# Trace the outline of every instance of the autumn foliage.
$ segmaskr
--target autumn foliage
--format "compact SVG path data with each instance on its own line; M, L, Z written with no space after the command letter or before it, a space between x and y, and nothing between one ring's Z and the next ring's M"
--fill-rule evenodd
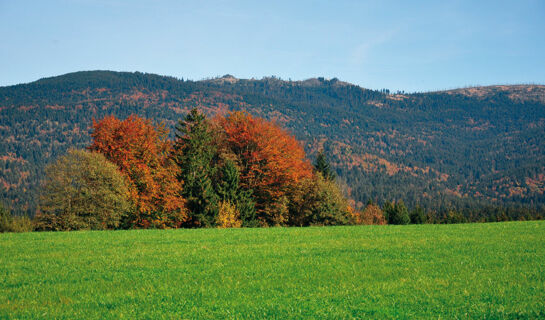
M240 218L240 214L237 209L235 205L234 205L228 201L221 201L219 205L218 215L217 220L217 224L219 228L239 228L242 226L242 222Z
M383 212L379 206L370 202L361 213L359 213L357 221L354 221L358 224L373 225L382 225L386 224L386 220Z
M274 123L252 116L245 112L233 112L215 119L225 136L225 145L238 157L240 168L240 183L245 189L252 190L256 203L256 212L261 224L266 225L275 225L287 223L287 207L284 202L289 192L295 189L300 181L306 178L311 178L313 173L311 166L300 143L289 133Z
M274 123L251 115L245 112L234 112L208 120L205 115L194 109L177 124L175 141L168 140L168 133L162 125L155 125L150 121L134 115L122 121L112 116L93 122L92 143L88 148L93 155L102 157L105 167L110 167L118 176L126 191L117 193L126 195L128 202L120 223L115 222L111 227L120 228L139 228L220 227L224 228L293 225L303 226L348 224L353 222L353 213L335 181L335 176L323 154L314 166L308 160L303 148L294 136ZM74 199L86 199L87 190L93 190L95 185L103 185L106 195L83 201L77 212L69 217L82 217L92 222L104 216L99 210L89 211L91 207L86 201L100 209L103 205L97 198L107 198L110 183L106 176L93 174L97 169L84 177L90 176L88 189L74 188L67 184ZM54 203L56 212L65 210L64 195L55 191L55 185L46 182L52 191L44 197L44 204ZM53 229L56 220L41 219L44 229ZM70 164L74 168L86 167L84 161L76 157ZM65 172L66 162L59 162L57 172ZM67 182L76 173L65 174ZM78 224L71 223L71 229L79 229ZM58 216L49 214L46 218Z
M167 140L168 131L162 126L155 126L149 121L133 115L124 120L120 120L112 116L107 117L97 122L93 121L93 142L88 149L102 153L109 160L118 166L123 175L128 179L131 199L137 207L129 222L133 227L141 228L154 227L179 227L187 218L184 201L177 193L180 188L180 183L176 178L177 168L169 157L171 149L171 142Z

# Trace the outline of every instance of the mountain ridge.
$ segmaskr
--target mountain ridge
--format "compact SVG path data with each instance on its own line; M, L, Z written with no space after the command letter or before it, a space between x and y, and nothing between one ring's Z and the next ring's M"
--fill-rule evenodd
M329 154L346 192L358 207L369 198L379 201L403 199L410 205L422 204L428 207L506 204L535 206L545 204L545 164L545 85L490 86L423 93L392 93L364 88L335 79L315 78L290 82L273 77L254 79L238 79L228 75L218 78L195 81L138 72L82 71L58 76L43 78L31 83L0 87L0 169L0 198L22 212L34 213L40 176L44 165L71 147L84 147L89 141L90 122L111 113L122 118L134 113L163 122L170 128L191 108L199 107L211 116L231 110L245 110L258 116L274 119L297 136L312 157L321 147Z
M235 83L239 81L262 81L273 80L279 82L288 83L311 86L317 86L325 82L331 82L343 86L349 86L358 87L364 90L376 91L380 92L388 89L374 89L363 87L360 85L340 80L335 77L329 79L325 77L313 77L300 80L286 80L276 76L264 76L260 78L238 78L230 74L210 78L205 78L198 80L185 80L191 82L203 82L222 83L224 82ZM164 78L176 81L184 81L184 78L179 78L172 76L136 71L117 71L97 69L98 70L88 70L71 72L53 76L43 77L33 81L9 85L0 86L0 88L6 88L46 82L57 79L66 79L72 76L99 73L115 75L140 75ZM409 92L401 90L390 94L394 95L398 94L397 92L403 92L403 95L439 93L457 93L465 91L471 91L475 89L479 90L498 89L506 90L516 88L535 88L539 89L540 93L545 95L545 84L515 84L494 84L480 85L462 86L449 89L440 89Z

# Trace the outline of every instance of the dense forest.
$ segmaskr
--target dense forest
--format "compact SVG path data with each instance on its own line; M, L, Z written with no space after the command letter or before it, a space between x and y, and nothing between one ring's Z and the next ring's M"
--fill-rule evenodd
M15 213L34 215L37 211L40 186L44 178L44 167L72 148L84 148L90 144L93 121L111 115L124 119L135 114L165 125L173 136L176 123L195 106L211 117L242 109L253 115L272 120L290 131L303 142L305 150L313 160L321 149L328 157L344 192L356 209L363 209L370 199L382 206L401 200L410 208L419 207L448 214L452 208L472 216L502 215L506 212L519 212L522 206L535 211L543 210L545 201L545 86L531 85L478 87L437 92L408 94L369 90L334 79L319 78L302 81L286 81L273 77L256 80L237 79L229 75L219 78L200 81L191 81L149 74L102 71L72 73L57 77L42 79L32 83L0 88L0 200Z

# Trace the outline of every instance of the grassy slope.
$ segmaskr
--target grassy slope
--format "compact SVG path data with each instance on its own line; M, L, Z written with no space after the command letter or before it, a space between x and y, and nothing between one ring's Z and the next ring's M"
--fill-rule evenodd
M0 317L31 318L242 318L375 317L486 318L545 317L545 222L515 222L490 224L303 228L241 229L237 230L178 230L5 234L0 235Z

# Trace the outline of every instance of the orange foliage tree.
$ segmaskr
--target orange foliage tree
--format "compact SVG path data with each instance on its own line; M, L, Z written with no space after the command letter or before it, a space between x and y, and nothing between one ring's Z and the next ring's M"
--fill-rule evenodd
M356 218L354 219L356 224L375 225L383 225L387 224L384 214L380 207L377 205L370 202L362 212L356 212L352 215Z
M117 165L122 173L128 179L131 198L136 207L136 211L128 218L130 226L139 228L156 227L160 228L171 227L179 227L188 218L183 199L177 193L180 188L180 183L176 178L178 169L169 157L171 149L171 144L167 139L168 131L162 126L155 126L148 120L133 115L122 121L113 116L109 116L97 122L93 121L93 142L89 149L104 154L106 158Z
M303 179L312 177L313 173L310 162L306 159L304 150L295 137L274 123L261 118L254 117L245 112L233 112L225 116L219 116L215 120L224 136L226 146L237 156L240 168L240 184L244 189L253 191L253 196L256 202L256 209L257 217L262 225L280 225L287 223L288 215L287 197L290 191L296 189L298 183Z

